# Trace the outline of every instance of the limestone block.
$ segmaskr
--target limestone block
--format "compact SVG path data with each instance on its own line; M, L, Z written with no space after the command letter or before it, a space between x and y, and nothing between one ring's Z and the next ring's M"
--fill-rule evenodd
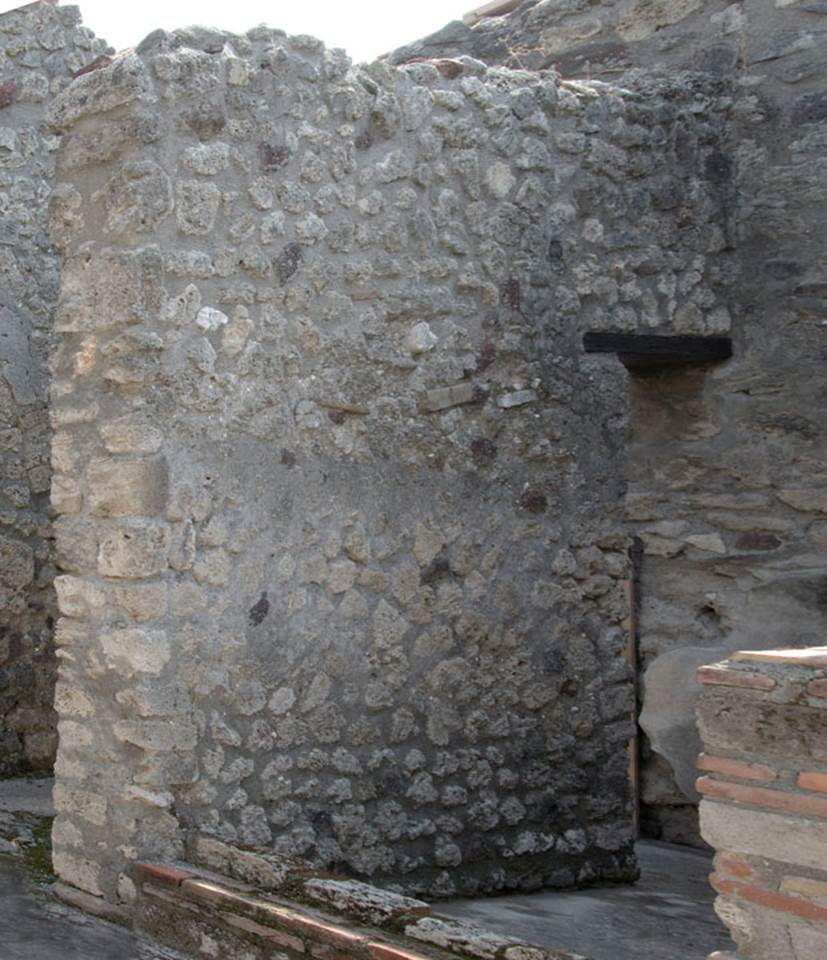
M169 683L159 684L150 676L134 679L129 686L116 694L115 699L132 713L142 717L170 717L183 715L192 707L188 693L181 686Z
M49 204L49 235L52 241L57 247L64 249L68 247L75 235L79 234L84 226L84 218L82 208L83 198L79 191L67 184L60 184L55 189Z
M99 119L92 130L74 130L64 137L57 161L58 169L62 172L68 172L112 160L135 144L148 144L158 140L162 131L162 121L156 114L147 109L137 108L127 116L113 116Z
M124 164L114 177L110 179L103 189L94 194L92 200L94 204L101 204L107 212L105 230L109 233L123 233L148 232L155 229L173 210L172 186L169 177L157 163L151 160L131 160Z
M404 917L412 918L429 915L430 911L429 905L423 901L403 896L354 880L337 880L311 879L304 884L304 889L311 898L323 904L328 905L345 914L359 919L370 924L381 926Z
M509 165L501 161L496 161L486 172L485 179L486 185L492 194L499 200L504 200L515 186L517 181Z
M125 792L126 799L143 803L149 806L161 809L168 809L173 806L175 799L172 793L168 791L152 791L142 787L133 784L128 787Z
M77 514L81 510L83 498L79 484L74 478L63 475L53 475L51 486L51 504L54 511L63 514Z
M210 233L213 228L221 200L221 192L213 183L198 181L184 181L177 184L176 199L176 215L179 229L185 234L202 236Z
M664 27L679 22L703 6L704 0L635 0L625 13L617 27L617 31L622 40L635 41L643 40Z
M60 431L53 434L52 440L51 457L52 468L57 473L63 472L69 475L75 471L77 464L77 453L74 435L68 431Z
M150 248L133 253L102 249L93 256L88 251L64 259L60 296L55 315L55 330L60 333L96 331L141 322L156 314L160 308L163 296L160 252L156 249Z
M59 682L56 687L55 696L55 708L61 717L71 717L88 718L95 715L95 705L91 698L83 691L77 688L73 684L66 682Z
M55 558L58 566L67 572L83 574L93 572L98 551L99 537L98 523L84 516L60 516L53 522L56 550Z
M138 624L161 618L166 615L168 602L167 593L167 584L163 582L137 582L110 585L107 592L109 601L119 607L132 617Z
M219 142L201 144L186 149L181 158L181 163L195 173L207 176L215 175L226 169L230 160L230 148L227 143Z
M778 498L798 511L817 513L827 513L827 490L820 488L813 489L783 489L778 492Z
M104 576L127 579L137 579L151 576L161 573L167 568L169 548L169 531L167 525L158 523L143 523L139 521L122 523L104 533L101 537L100 547L97 553L99 573Z
M156 453L161 447L163 440L163 435L161 431L144 420L130 416L102 423L99 429L106 449L111 453L124 454L149 454Z
M197 730L192 722L183 718L177 718L169 720L159 720L149 719L137 721L120 721L115 724L113 730L115 737L121 741L151 752L184 751L194 749L197 743Z
M52 127L64 130L84 116L109 111L143 97L151 98L151 84L143 61L134 52L118 58L110 65L81 76L53 100L46 113L46 120Z
M58 729L60 741L61 755L65 761L67 754L76 751L83 755L92 744L94 737L93 731L88 724L79 722L75 720L61 719L58 724ZM69 772L69 765L67 761L67 767L60 772L68 776L82 777L86 769L80 761L71 764L72 773Z
M253 328L253 324L250 318L246 307L240 306L235 309L232 319L222 334L221 345L222 352L229 356L235 356L243 349Z
M101 869L100 865L84 858L75 856L59 848L53 849L52 862L56 875L68 884L86 891L96 897L103 897L104 893L101 884Z
M106 607L106 595L101 586L93 581L80 577L68 575L63 575L55 578L54 583L57 595L59 612L65 616L80 619L90 618L100 613Z
M405 345L409 353L416 355L426 353L434 349L438 342L438 338L433 332L430 326L427 322L423 321L414 325L408 333L406 338Z
M490 931L469 922L426 917L413 924L406 925L404 931L406 936L433 946L462 953L483 960L491 960L506 948L519 945L519 941Z
M272 855L260 854L244 851L211 838L198 836L192 840L191 855L194 862L265 889L279 890L289 876L290 864L288 860Z
M166 459L159 457L150 459L125 460L115 459L99 459L91 461L87 473L88 494L90 510L96 515L102 517L155 516L165 510L168 493L168 473Z
M705 800L700 805L701 835L715 849L756 856L819 870L827 863L827 837L819 821Z
M95 401L83 404L73 403L54 403L50 406L49 413L51 423L54 429L58 430L63 427L94 422L99 412L99 406Z
M98 826L106 825L107 801L103 795L71 785L61 780L56 782L53 791L53 798L56 810L58 814L64 813L79 816Z
M79 847L83 845L83 836L81 832L74 823L64 817L56 818L52 832L52 842L54 847L74 846Z
M725 755L730 752L741 753L748 752L760 757L765 761L789 761L794 757L806 762L813 760L819 764L827 762L827 744L823 735L823 713L793 704L774 703L770 698L729 697L726 688L720 687L720 694L709 687L700 702L698 710L698 726L707 752Z
M115 630L102 634L100 640L108 665L113 669L129 675L136 673L146 673L159 675L171 658L171 649L166 634L162 631L133 628L127 629Z

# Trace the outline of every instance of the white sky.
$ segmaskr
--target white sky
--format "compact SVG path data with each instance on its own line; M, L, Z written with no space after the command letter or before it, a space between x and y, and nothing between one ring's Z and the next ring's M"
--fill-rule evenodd
M85 24L117 49L133 46L156 28L173 29L198 23L240 33L260 23L295 34L304 33L319 37L328 47L343 47L355 61L370 60L401 45L431 33L480 4L480 0L340 0L295 0L289 2L274 0L169 0L162 2L152 0L75 0L81 9ZM12 9L23 4L26 0L0 0L0 10Z

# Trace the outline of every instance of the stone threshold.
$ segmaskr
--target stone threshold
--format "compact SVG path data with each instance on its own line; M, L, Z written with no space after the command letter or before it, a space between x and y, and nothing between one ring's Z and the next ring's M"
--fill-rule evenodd
M550 950L434 913L429 904L360 882L319 876L303 878L294 899L277 898L255 886L189 864L141 862L135 865L134 875L143 897L184 912L189 917L196 912L226 932L282 952L278 956L320 958L324 960L444 960L456 958L479 960L586 960L572 953Z

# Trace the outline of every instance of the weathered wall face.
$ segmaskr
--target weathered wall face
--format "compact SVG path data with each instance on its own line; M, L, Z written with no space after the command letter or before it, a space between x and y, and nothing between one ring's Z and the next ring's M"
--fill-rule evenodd
M815 960L827 951L827 872L825 868L825 821L827 817L827 755L824 748L825 707L827 703L827 647L812 649L738 652L728 661L699 669L698 677L704 688L697 715L705 752L699 758L702 836L716 849L715 870L710 881L717 892L716 909L738 946L738 957L747 960Z
M645 668L643 724L654 750L644 790L651 830L667 838L691 837L692 768L699 741L693 734L691 707L699 689L691 679L695 666L742 647L775 647L781 634L787 643L805 646L822 641L827 623L825 600L825 431L820 411L824 401L823 357L827 336L822 247L827 182L823 154L827 21L819 4L772 5L748 3L723 8L707 4L694 18L674 27L686 39L668 55L677 66L692 58L701 66L712 55L733 63L737 91L729 136L737 196L734 238L737 269L731 271L734 359L706 375L690 372L637 381L632 392L628 515L641 534L646 552L642 569L641 660ZM716 30L715 43L704 42L704 28ZM677 688L688 691L682 705L674 694Z
M487 61L557 69L565 76L589 76L622 85L641 68L671 75L686 68L732 81L732 109L724 148L708 155L704 189L719 192L725 216L723 234L710 234L706 256L685 260L683 275L658 277L670 307L659 306L652 327L665 332L726 332L728 311L735 348L734 359L720 368L632 379L628 518L643 542L640 633L645 741L643 772L644 828L666 839L690 840L697 836L693 761L699 747L692 711L700 689L692 677L696 666L743 646L775 646L781 633L789 643L818 643L825 629L825 436L822 422L825 316L823 247L825 188L823 150L826 122L827 6L817 2L671 2L565 3L524 3L512 17L489 19L472 28L457 24L391 58L468 52ZM670 190L675 220L689 225L680 194ZM726 309L706 311L714 294Z
M626 376L620 367L582 354L580 319L637 299L615 253L599 283L599 240L619 239L625 216L633 261L641 223L672 249L659 174L693 108L676 82L643 84L639 93L556 81L553 76L490 70L473 61L350 70L346 58L309 40L258 29L243 39L201 31L155 36L111 66L81 78L51 107L51 120L64 134L52 227L64 255L53 415L64 468L55 479L62 656L55 863L63 879L99 896L130 898L129 859L177 854L187 831L290 854L433 896L629 876L631 832L626 750L632 693L626 647L627 541L619 529ZM688 162L674 173L712 234L721 215ZM697 159L714 147L709 123ZM642 286L657 282L641 265Z
M71 75L101 54L107 47L80 24L78 8L37 4L0 16L0 776L25 768L45 769L53 761L56 739L53 705L56 664L51 633L56 613L52 582L54 570L48 509L50 478L46 359L50 340L52 315L59 288L59 261L47 235L48 205L53 184L56 138L42 128L42 120L47 101L68 83Z

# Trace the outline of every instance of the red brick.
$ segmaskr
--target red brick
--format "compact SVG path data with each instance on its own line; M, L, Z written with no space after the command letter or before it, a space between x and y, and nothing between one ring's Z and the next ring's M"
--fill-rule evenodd
M706 798L778 810L805 817L827 817L827 798L815 797L797 793L788 793L781 790L775 790L738 784L701 777L696 784L698 791Z
M433 62L436 68L442 76L448 79L453 79L462 74L464 68L462 64L454 60L448 59L444 59Z
M827 678L823 678L810 681L807 686L808 693L812 696L827 699Z
M141 887L141 891L143 895L159 899L171 904L177 909L181 909L186 910L197 915L202 915L202 908L197 904L176 893L174 893L168 888L159 887L146 880Z
M778 773L770 767L760 764L709 755L702 752L699 757L697 765L699 770L745 780L767 783L777 780Z
M799 787L806 790L827 793L827 774L814 772L803 772L798 775L797 783Z
M246 914L251 914L268 927L273 926L289 931L299 937L345 949L353 949L364 943L364 936L341 926L335 925L258 897L229 889L215 883L198 879L185 879L181 885L184 892L196 899L203 900L224 909L239 910Z
M735 896L768 909L792 915L811 922L827 923L827 907L822 907L805 900L757 887L735 880L729 880L712 873L710 880L712 887L720 894L727 896Z
M318 960L353 960L358 955L350 948L346 951L341 951L330 945L326 944L315 944L310 947L310 955Z
M822 667L827 666L827 647L812 647L808 648L801 648L781 649L765 651L738 651L729 658L735 661L755 661L797 666L816 667Z
M143 880L154 880L173 886L179 886L184 880L193 878L195 874L185 869L165 864L151 863L136 863L135 870L137 876Z
M422 954L416 953L406 949L389 944L371 942L367 944L367 949L371 956L375 960L428 960Z
M301 939L255 922L245 917L236 914L222 913L222 917L226 923L236 928L252 934L262 939L298 953L305 953L305 946Z
M17 99L18 87L17 82L12 78L0 83L0 108L4 108L11 105Z
M325 943L345 949L351 949L365 943L364 936L340 926L331 924L293 911L282 911L288 915L280 917L279 922L296 933L308 939Z
M57 882L52 889L54 893L59 899L76 908L111 922L129 925L130 919L129 913L124 907L112 904L101 898L61 882Z
M734 854L724 851L715 854L714 865L716 871L720 874L724 874L741 879L754 879L756 876L756 871L747 863L741 858Z
M776 679L758 673L733 669L717 666L701 666L696 673L696 677L699 683L706 685L720 685L748 689L767 691L774 690L777 685Z
M73 79L102 68L111 65L113 61L113 57L106 55L102 55L72 74Z
M197 877L192 877L184 880L180 885L182 892L194 899L204 901L220 907L254 909L258 907L270 907L270 904L259 900L248 893L253 888L244 888L240 885L235 890Z

